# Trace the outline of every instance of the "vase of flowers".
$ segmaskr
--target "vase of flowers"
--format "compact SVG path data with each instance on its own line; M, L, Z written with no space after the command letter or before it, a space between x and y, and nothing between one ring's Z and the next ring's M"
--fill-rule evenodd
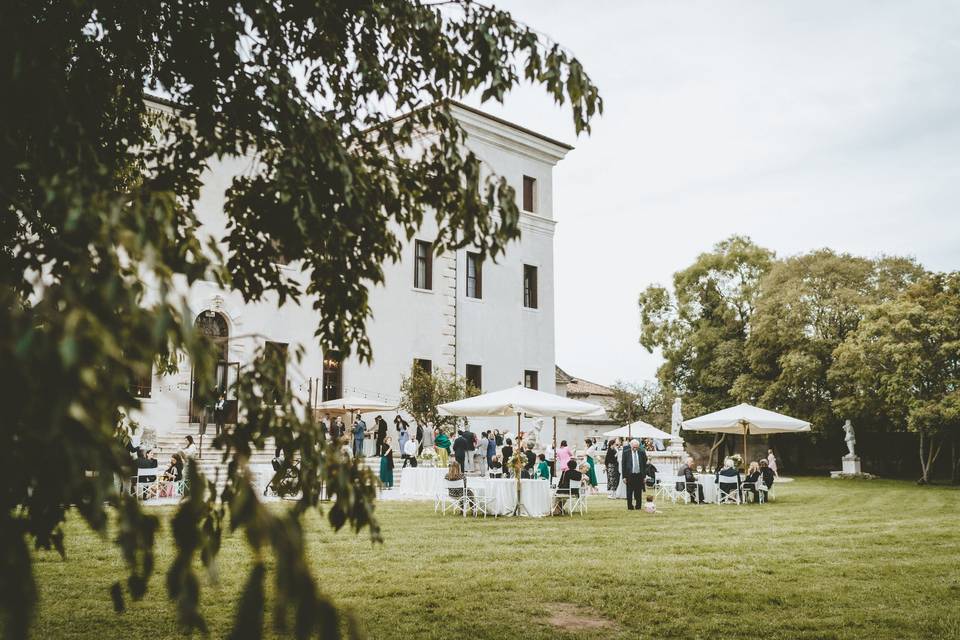
M436 467L439 461L439 457L435 450L425 448L417 458L420 465L426 467Z
M734 467L738 470L743 471L745 467L744 466L744 461L742 455L738 453L736 453L730 456L731 459L734 463Z

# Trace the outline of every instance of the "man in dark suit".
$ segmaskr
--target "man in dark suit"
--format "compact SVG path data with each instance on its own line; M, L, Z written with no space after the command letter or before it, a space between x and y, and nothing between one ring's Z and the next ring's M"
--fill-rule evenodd
M626 487L626 494L627 506L629 510L639 510L643 508L642 501L647 462L646 452L640 446L638 440L634 439L630 443L630 448L622 454L622 474Z
M508 478L511 476L512 469L510 465L513 454L512 440L508 438L505 445L501 448L501 457L503 473L503 477Z
M531 479L534 477L534 469L536 462L536 455L533 451L533 444L528 442L526 453L525 451L526 461L524 465L522 477L524 478Z
M704 503L704 494L702 485L698 481L693 469L695 465L693 457L688 457L683 467L681 468L680 473L682 480L677 483L677 491L686 490L689 496L691 502L698 504Z
M454 456L462 471L464 468L466 453L472 446L472 437L469 445L466 436L468 432L461 432L454 441L453 446Z
M388 426L385 420L379 414L375 420L377 426L376 431L376 455L381 456L384 448L384 442L387 434Z
M215 403L213 412L216 430L216 434L218 437L224 428L227 417L227 413L226 396L225 392L221 392Z

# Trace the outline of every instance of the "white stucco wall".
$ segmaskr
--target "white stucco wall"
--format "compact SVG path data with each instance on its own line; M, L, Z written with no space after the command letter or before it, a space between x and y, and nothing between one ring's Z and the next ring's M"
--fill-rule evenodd
M432 360L434 369L455 369L464 376L466 364L482 365L483 390L490 391L518 383L526 370L537 370L540 390L555 392L554 296L552 168L568 149L467 109L455 109L470 134L468 145L492 172L506 177L521 198L524 175L537 178L537 213L521 215L522 238L510 245L505 256L483 264L482 301L466 298L466 251L434 257L432 292L414 289L414 244L406 245L401 262L384 265L385 284L370 290L371 319L366 327L375 356L372 365L361 364L354 355L343 362L343 394L398 400L402 377L408 373L415 357ZM215 284L201 281L188 290L189 305L194 317L207 309L219 311L230 321L230 360L249 365L258 341L268 340L306 346L304 362L287 370L293 390L306 398L308 377L322 378L322 355L313 338L318 319L309 299L278 309L274 299L246 305L238 294L220 290ZM182 362L178 374L154 379L153 398L145 400L139 420L161 433L187 421L191 375L190 362ZM203 178L204 186L195 209L205 231L217 239L225 236L224 193L234 175L249 168L247 159L230 159L213 163ZM538 309L523 308L523 264L538 266ZM515 420L479 420L474 423L477 428L515 429ZM437 231L435 222L427 215L425 223L415 239L433 241Z

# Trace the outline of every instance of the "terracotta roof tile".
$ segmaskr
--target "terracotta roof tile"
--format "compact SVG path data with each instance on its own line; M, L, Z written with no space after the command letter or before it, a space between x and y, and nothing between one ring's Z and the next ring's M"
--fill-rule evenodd
M585 380L573 377L558 366L556 368L556 384L566 384L566 392L568 397L596 395L597 396L613 396L613 391L611 388Z

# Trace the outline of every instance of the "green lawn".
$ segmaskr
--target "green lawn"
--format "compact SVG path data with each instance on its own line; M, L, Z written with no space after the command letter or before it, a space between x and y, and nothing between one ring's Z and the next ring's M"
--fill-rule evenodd
M626 511L624 502L591 497L588 516L571 518L474 520L434 515L432 503L382 503L378 510L386 540L382 546L348 533L332 535L317 516L308 522L310 546L321 587L355 615L370 639L574 638L960 638L960 490L890 481L845 481L803 478L779 487L776 503L749 506L663 505L660 515ZM115 548L86 530L76 517L68 528L66 562L53 552L36 554L41 603L33 637L43 639L144 637L153 640L180 637L159 576L154 578L149 596L120 617L112 612L107 587L123 568ZM219 562L219 584L207 584L202 600L214 639L226 636L249 559L242 538L227 538ZM165 528L157 563L162 573L172 558Z

